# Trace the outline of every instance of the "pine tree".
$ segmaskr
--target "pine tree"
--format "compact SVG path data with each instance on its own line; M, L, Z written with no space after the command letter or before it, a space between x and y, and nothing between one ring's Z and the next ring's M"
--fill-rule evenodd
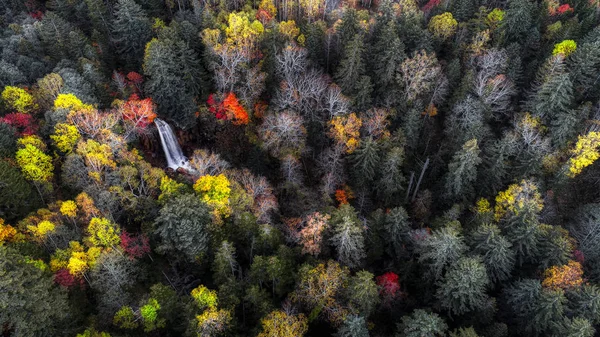
M379 150L379 145L372 137L368 137L361 140L357 149L352 153L351 160L353 172L356 181L364 184L368 184L372 182L379 168L380 155Z
M131 66L135 68L139 67L139 63L142 57L146 43L151 39L151 22L142 8L133 0L119 0L115 6L114 17L112 23L112 29L114 36L114 42L121 57Z
M361 264L365 256L364 235L364 231L361 223L353 207L348 204L344 204L337 210L333 214L330 223L333 229L333 235L330 239L331 243L336 249L338 261L352 268L357 267Z
M336 82L341 88L344 94L350 97L355 97L362 90L364 90L365 82L364 76L366 72L366 65L363 59L365 51L364 43L363 40L364 38L362 34L357 34L349 41L344 50L343 56L337 69L334 77ZM355 99L355 106L357 102L357 99Z
M417 251L420 255L418 261L428 266L430 274L436 279L440 279L446 267L460 258L467 249L463 237L460 232L460 224L453 224L451 223L442 228L433 231L432 234L417 242Z
M586 319L593 324L598 324L600 321L600 290L597 285L589 284L585 284L579 287L567 291L566 295L568 299L567 312L569 316L585 318Z
M350 305L356 313L363 317L369 317L376 307L379 302L379 290L372 273L363 270L356 273L356 275L350 278L348 287L346 290Z
M417 309L409 316L403 316L401 319L401 323L397 324L398 332L396 333L396 337L440 337L445 336L448 326L440 316L435 313L431 313L421 309Z
M485 267L480 258L463 257L454 264L446 273L440 283L436 295L442 307L451 313L460 315L472 311L481 309L486 305L488 297L485 292L489 282Z
M453 200L464 199L471 197L474 192L474 188L473 184L477 177L477 167L482 161L480 157L480 151L477 143L477 139L472 139L463 144L462 150L461 150L454 155L452 160L448 167L448 174L446 175L445 188L445 192L448 197Z
M369 333L366 322L364 317L359 316L349 315L345 320L343 324L340 328L335 335L335 337L369 337Z
M172 41L160 39L152 39L146 46L144 61L144 74L149 77L145 84L145 90L152 97L153 101L157 103L159 115L174 122L178 127L189 128L195 124L195 113L197 108L194 99L193 93L188 87L189 83L184 80L184 72L187 68L186 63L182 60L178 51L174 46Z
M208 238L207 227L211 220L208 207L196 196L191 194L185 194L168 200L160 211L156 221L156 233L161 237L161 242L157 249L167 252L180 251L188 260L194 260L202 255L208 247Z
M408 215L405 209L400 206L390 210L386 215L384 224L385 232L385 239L390 247L391 246L396 256L399 256L403 249L404 245L408 242L409 234L411 229Z
M515 253L511 249L511 244L500 232L497 226L490 224L483 224L474 230L470 235L470 244L474 253L479 254L482 258L489 276L492 282L500 282L509 279L515 263Z
M405 50L405 46L398 36L394 22L390 20L381 30L380 33L374 36L374 44L369 59L372 59L373 74L372 78L375 86L375 91L385 105L391 105L397 101L400 89L395 79L396 73L399 66L406 57Z
M33 263L29 263L27 258L14 250L4 245L0 245L0 268L3 272L0 276L0 289L3 289L0 298L0 323L3 327L3 332L10 335L15 334L21 336L52 335L58 335L62 333L67 323L66 319L72 319L67 300L66 292L62 289L58 288L49 275Z

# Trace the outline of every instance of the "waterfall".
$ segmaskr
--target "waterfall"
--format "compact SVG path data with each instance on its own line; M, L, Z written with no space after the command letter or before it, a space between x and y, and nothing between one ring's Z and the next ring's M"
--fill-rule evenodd
M170 125L164 121L158 118L157 117L154 121L157 127L160 137L162 145L167 161L168 167L176 170L180 167L192 172L188 159L184 155L180 146Z

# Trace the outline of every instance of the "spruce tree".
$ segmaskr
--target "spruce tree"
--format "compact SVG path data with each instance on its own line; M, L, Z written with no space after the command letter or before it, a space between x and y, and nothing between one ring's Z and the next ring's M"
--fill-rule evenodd
M195 124L195 113L197 108L194 99L194 94L189 86L191 82L186 82L185 77L190 75L184 72L189 68L194 66L175 48L173 41L166 39L153 39L147 44L144 60L144 73L148 78L145 84L145 90L152 98L157 105L159 115L173 122L178 126L184 128L189 128Z
M470 245L474 253L481 256L489 276L492 282L500 282L509 279L515 263L515 252L511 250L511 244L500 232L499 228L492 224L483 224L475 229L470 235Z
M395 202L400 197L406 183L406 179L403 173L402 168L404 161L404 150L400 147L393 147L384 154L386 155L382 158L382 162L379 168L380 173L375 186L376 190L383 200L389 203Z
M567 312L569 316L585 318L594 325L600 323L600 289L597 285L591 284L585 284L581 286L570 290L565 293L568 299Z
M163 252L171 252L176 251L181 253L188 259L192 261L199 257L205 252L208 247L208 238L207 227L211 221L208 206L201 201L197 196L190 194L185 194L168 200L160 211L156 221L156 233L161 239L158 249Z
M453 314L461 315L472 311L481 309L486 305L488 297L485 292L489 282L485 266L479 257L463 257L452 266L444 276L435 295L440 302L441 307Z
M372 59L373 74L372 78L374 83L375 91L383 104L390 105L397 102L400 89L395 79L396 73L399 66L406 57L405 50L405 46L398 36L395 25L393 21L389 21L383 28L380 33L374 36L374 43L369 59Z
M335 335L335 337L369 337L369 332L365 318L360 316L350 315L345 320L343 324L340 328Z
M390 210L386 215L384 224L385 234L384 238L392 249L396 256L400 255L404 246L408 241L409 233L411 229L408 215L406 211L403 207L399 206Z
M365 49L363 40L364 38L362 34L356 34L347 44L344 50L341 60L334 77L336 82L341 88L344 94L354 98L354 104L361 107L369 97L370 93L370 78L365 77L366 71L366 65L363 58L364 58Z
M460 231L460 225L457 221L446 225L445 227L435 230L428 236L421 240L416 242L417 248L419 255L418 262L425 264L428 268L430 274L436 279L441 278L445 269L450 265L461 257L467 249L462 235Z
M128 65L135 68L139 67L144 52L144 48L151 37L151 23L148 17L140 5L133 0L118 0L114 12L114 17L112 23L112 29L114 36L114 41L117 51Z
M398 331L395 336L398 337L440 337L445 336L448 327L444 320L437 314L420 309L416 309L411 315L406 315L401 318L401 323L397 324Z
M333 236L329 239L337 251L337 260L351 268L358 267L361 263L365 256L364 233L361 223L353 207L348 204L343 204L339 209L334 212L330 221L332 228Z
M352 166L352 171L354 176L357 181L363 184L367 184L372 182L379 168L380 158L380 152L379 145L372 137L368 137L361 140L359 146L352 154L351 160Z
M480 157L480 151L477 143L477 139L471 139L464 144L461 150L454 155L448 167L448 172L445 181L445 192L450 200L468 199L474 192L474 183L477 177L477 167L482 161Z
M29 261L32 261L11 248L0 244L0 287L1 291L0 300L0 324L7 335L30 336L54 336L64 333L68 323L67 319L73 319L72 313L70 313L65 290L56 285L50 275Z

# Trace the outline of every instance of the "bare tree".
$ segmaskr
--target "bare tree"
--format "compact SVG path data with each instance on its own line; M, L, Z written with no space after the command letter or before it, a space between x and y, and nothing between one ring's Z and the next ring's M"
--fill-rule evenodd
M305 149L306 135L306 131L303 125L302 117L297 113L291 110L287 110L279 113L272 113L266 116L260 128L259 134L262 142L262 147L269 151L274 157L283 157L289 154L293 154L295 156L299 156Z

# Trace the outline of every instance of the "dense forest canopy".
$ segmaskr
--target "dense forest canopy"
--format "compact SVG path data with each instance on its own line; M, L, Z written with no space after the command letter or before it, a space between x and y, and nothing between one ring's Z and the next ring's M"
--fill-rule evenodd
M83 0L0 0L0 336L132 337L136 336L381 337L479 337L542 336L592 337L600 327L600 169L600 35L600 1L594 0ZM189 162L179 169L168 168L157 128L157 118L170 124Z

